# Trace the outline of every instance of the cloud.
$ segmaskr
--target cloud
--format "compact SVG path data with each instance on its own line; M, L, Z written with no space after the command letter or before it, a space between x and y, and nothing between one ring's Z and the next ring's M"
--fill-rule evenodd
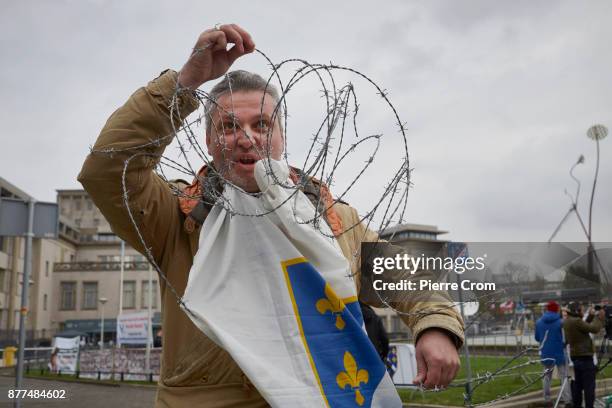
M0 44L6 64L0 66L0 85L4 95L0 104L0 175L40 199L53 201L55 188L79 188L75 179L83 159L108 116L138 87L143 85L165 68L180 68L200 31L218 22L237 22L251 31L258 46L275 61L297 57L321 64L329 61L361 70L389 92L389 97L408 127L408 146L414 171L407 222L438 224L457 240L546 240L569 206L563 191L574 186L567 172L581 152L588 160L577 172L584 182L580 205L586 215L594 162L594 143L585 137L586 128L600 122L611 128L612 59L605 39L612 37L612 29L607 21L612 5L608 2L464 2L430 1L422 3L390 2L380 7L367 2L302 4L237 2L231 8L187 0L175 3L125 2L47 2L9 3L0 17ZM372 206L372 191L381 191L387 179L378 175L398 167L402 143L388 106L378 100L370 85L354 76L337 75L355 83L360 101L360 121L363 134L384 132L384 145L375 174L368 174L349 197L362 214ZM323 114L318 84L306 80L288 96L290 113L289 134L292 149L303 150ZM612 195L611 139L602 141L600 179L594 209L594 238L612 240L612 215L607 207ZM254 54L237 63L237 67L268 73L264 59ZM559 238L583 240L578 223L568 222ZM286 70L287 77L298 67L297 63Z

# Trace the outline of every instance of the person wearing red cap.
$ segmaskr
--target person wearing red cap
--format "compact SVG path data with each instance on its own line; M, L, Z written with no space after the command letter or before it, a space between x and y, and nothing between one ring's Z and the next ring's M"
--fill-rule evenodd
M560 307L558 303L551 300L546 304L546 311L536 324L535 338L540 344L540 350L541 360L545 370L543 378L543 385L544 399L546 403L551 404L551 384L554 367L556 366L558 371L559 376L562 380L566 378L566 366L564 350L564 341L562 329L563 323L560 313ZM567 404L571 403L571 393L569 384L564 384L562 391L562 400Z

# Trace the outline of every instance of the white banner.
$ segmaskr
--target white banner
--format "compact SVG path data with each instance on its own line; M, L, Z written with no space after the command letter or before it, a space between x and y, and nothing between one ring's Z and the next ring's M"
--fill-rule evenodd
M117 321L117 345L126 344L146 344L150 328L148 314L147 312L136 312L138 313L123 314L118 316Z
M56 337L53 340L53 347L58 349L56 360L56 366L54 370L64 372L76 372L79 351L80 337L77 336L72 338Z

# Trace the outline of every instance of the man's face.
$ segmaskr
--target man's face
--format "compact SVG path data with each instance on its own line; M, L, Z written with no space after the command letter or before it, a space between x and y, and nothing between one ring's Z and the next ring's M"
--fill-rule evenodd
M255 162L268 156L276 160L280 160L283 149L283 138L278 119L272 121L272 116L276 102L267 94L262 108L263 91L240 91L231 94L227 93L220 96L217 101L218 106L213 110L211 128L206 135L206 143L213 160L216 169L224 178L248 192L259 192L254 176Z

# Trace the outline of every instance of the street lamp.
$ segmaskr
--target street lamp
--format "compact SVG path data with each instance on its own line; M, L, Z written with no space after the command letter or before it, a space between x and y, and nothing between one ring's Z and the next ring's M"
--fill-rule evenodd
M600 156L599 141L604 139L607 135L608 131L606 127L598 124L599 125L595 125L588 129L587 134L588 137L596 142L596 164L595 173L592 190L589 211L589 218L588 235L589 241L591 241L592 211L593 203L594 199L595 189L597 181L599 169L599 158Z
M101 305L101 331L100 346L100 350L103 350L104 340L104 306L108 299L104 297L98 298Z
M595 141L596 143L596 157L595 176L594 176L592 189L589 208L588 231L587 235L588 241L588 246L587 269L590 276L594 278L593 263L593 255L592 232L592 213L595 191L599 169L599 158L600 156L599 141L604 139L607 135L608 131L606 127L600 124L596 124L588 129L587 133L587 137Z

